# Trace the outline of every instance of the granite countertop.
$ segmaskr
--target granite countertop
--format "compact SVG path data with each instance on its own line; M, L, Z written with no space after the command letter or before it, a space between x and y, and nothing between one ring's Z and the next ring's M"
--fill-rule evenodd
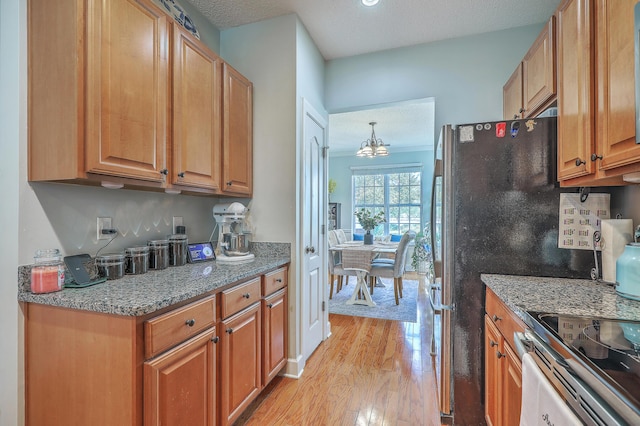
M481 279L503 302L519 316L524 319L524 311L529 311L567 315L632 320L640 320L640 302L632 300L619 296L612 285L584 279L576 279L482 274Z
M207 262L167 268L162 270L152 270L142 275L126 275L122 278L83 288L68 288L58 292L43 294L34 294L29 291L29 276L30 267L20 267L19 272L19 284L18 301L128 316L141 316L240 281L267 273L290 262L290 255L286 250L268 255L257 255L253 261L232 264L228 263Z

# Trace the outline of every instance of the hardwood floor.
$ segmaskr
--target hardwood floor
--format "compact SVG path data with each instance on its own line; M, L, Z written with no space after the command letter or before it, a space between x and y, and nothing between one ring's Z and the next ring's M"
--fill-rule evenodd
M431 309L423 280L418 291L418 323L412 323L337 315L330 315L332 335L318 347L307 363L302 376L298 379L276 377L236 423L236 425L440 425L437 404L433 357L430 355Z

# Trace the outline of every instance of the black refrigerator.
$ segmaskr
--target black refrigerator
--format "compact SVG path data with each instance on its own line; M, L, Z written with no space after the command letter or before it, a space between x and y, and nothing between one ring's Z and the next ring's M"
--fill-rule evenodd
M442 422L446 424L484 425L484 304L485 288L479 276L484 273L580 278L589 278L594 262L593 251L558 249L559 205L561 192L576 192L572 189L561 190L556 183L556 117L444 126L435 151L435 159L431 221L436 275L435 291L430 294L439 296L435 302L434 335L438 349L434 353L440 366L438 376L439 398Z

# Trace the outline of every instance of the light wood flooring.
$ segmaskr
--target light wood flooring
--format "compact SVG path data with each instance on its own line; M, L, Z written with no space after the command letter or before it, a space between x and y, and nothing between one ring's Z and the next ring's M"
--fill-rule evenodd
M436 398L435 369L434 358L430 355L431 311L424 281L420 281L418 296L418 323L412 323L337 315L329 315L332 335L320 345L309 359L302 375L299 379L276 377L236 423L236 425L423 425L440 425Z

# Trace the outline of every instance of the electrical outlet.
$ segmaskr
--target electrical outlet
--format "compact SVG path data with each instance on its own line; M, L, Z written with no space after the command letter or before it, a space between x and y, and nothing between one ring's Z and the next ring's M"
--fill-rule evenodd
M173 216L173 233L176 234L176 227L179 226L183 226L183 217L181 216Z
M112 235L108 234L102 234L102 230L105 229L112 229L112 218L108 217L98 217L97 220L97 239L100 240L110 239Z

